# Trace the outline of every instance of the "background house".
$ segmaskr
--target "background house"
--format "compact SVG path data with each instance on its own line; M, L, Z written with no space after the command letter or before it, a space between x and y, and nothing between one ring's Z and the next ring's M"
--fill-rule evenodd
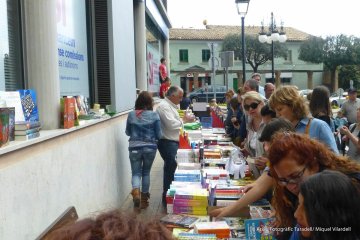
M221 65L219 54L222 50L222 43L224 38L229 34L237 34L241 32L240 26L232 26L206 25L205 29L192 29L176 28L170 29L170 60L171 78L174 84L179 85L187 91L191 91L195 88L201 87L206 83L208 84L225 85L225 72ZM323 64L315 64L302 61L298 59L299 48L303 41L307 39L310 35L306 33L287 26L285 30L288 40L284 43L288 49L288 54L286 58L274 58L275 69L279 75L279 84L292 84L297 86L301 89L311 88L322 83L323 75ZM236 89L243 84L238 80L242 73L242 62L236 59L233 67L229 68L228 83L228 87ZM214 42L217 46L215 50L216 63L217 67L215 80L212 79L211 68L209 61L211 53L208 44ZM258 72L262 73L263 84L271 79L271 61L269 61L259 67ZM256 26L248 26L244 29L246 34L257 36L260 31L260 27ZM246 64L246 78L249 79L253 71L250 65Z

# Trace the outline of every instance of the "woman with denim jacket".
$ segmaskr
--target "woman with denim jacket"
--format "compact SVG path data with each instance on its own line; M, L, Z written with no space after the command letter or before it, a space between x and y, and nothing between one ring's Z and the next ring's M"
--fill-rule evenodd
M135 208L146 208L149 204L148 200L150 197L149 191L150 183L150 172L157 150L157 142L162 135L159 115L153 111L153 100L151 95L147 91L143 91L139 95L135 103L135 110L129 113L126 128L126 134L130 136L129 143L129 155L132 173L132 195ZM141 185L141 191L139 190Z

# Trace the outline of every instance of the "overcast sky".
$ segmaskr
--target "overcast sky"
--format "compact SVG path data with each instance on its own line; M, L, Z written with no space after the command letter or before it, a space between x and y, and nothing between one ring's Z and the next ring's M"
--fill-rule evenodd
M262 20L267 26L270 21L271 12L273 12L278 25L283 21L285 27L292 27L316 36L331 36L342 34L360 36L360 15L359 11L360 1L356 0L344 0L340 1L328 0L303 0L299 1L287 0L250 0L248 13L245 19L245 26L252 25L260 26ZM236 8L235 0L168 0L168 14L173 27L176 28L187 27L203 28L202 20L206 19L209 25L241 25L241 21Z

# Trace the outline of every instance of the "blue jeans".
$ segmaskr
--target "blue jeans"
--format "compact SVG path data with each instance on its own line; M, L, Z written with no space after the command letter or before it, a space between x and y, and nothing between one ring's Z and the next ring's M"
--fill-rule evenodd
M146 148L141 148L143 149L131 150L129 152L129 156L131 165L132 175L132 185L133 189L135 188L139 188L140 190L140 182L141 184L141 192L147 193L149 192L150 184L150 172L156 153L156 149Z
M158 149L161 156L164 161L163 186L163 199L165 198L167 190L169 189L171 183L174 179L174 173L176 169L177 165L176 160L177 151L179 147L179 143L174 141L163 139L162 139L158 141Z

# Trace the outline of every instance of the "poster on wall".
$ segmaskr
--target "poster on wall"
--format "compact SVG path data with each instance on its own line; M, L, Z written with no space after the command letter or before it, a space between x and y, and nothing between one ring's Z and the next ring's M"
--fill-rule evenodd
M86 13L85 1L63 0L56 0L57 35L58 51L59 76L60 82L60 94L63 96L69 96L82 95L89 98L88 60L87 51Z
M147 75L148 91L153 92L159 92L160 85L159 84L159 72L160 58L159 51L153 47L149 44L147 44Z

